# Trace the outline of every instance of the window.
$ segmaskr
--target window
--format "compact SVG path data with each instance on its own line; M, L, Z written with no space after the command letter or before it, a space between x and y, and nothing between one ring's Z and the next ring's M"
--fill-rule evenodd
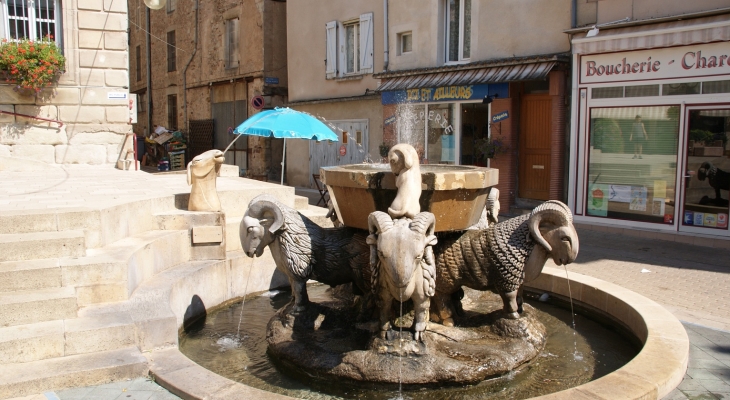
M167 32L167 56L168 72L176 71L176 56L175 35L175 31Z
M144 93L138 93L137 96L138 101L137 108L137 113L141 113L146 111L147 105L146 94Z
M373 72L373 13L361 14L359 19L345 22L332 21L326 24L326 78L330 79Z
M141 71L141 50L140 46L136 46L135 51L135 61L136 63L135 67L136 71L136 81L140 82L142 78Z
M238 45L238 26L239 18L226 20L225 25L225 44L224 48L225 54L225 68L236 68L239 66Z
M3 22L0 28L3 37L10 39L24 39L37 40L44 37L48 37L59 38L61 33L60 14L61 7L58 0L0 0L2 7L0 10L3 16Z
M445 53L447 62L454 62L465 61L470 58L471 36L471 0L446 0L446 49Z
M175 130L177 127L177 94L167 95L167 101L168 111L167 109L168 117L168 124L167 129L171 130Z
M412 52L412 32L407 32L399 35L399 54L403 54Z
M167 0L167 4L166 2L167 8L167 12L169 13L175 11L176 7L176 0Z
M700 90L701 82L693 82L689 83L680 83L662 84L662 95L665 96L679 95L696 94L700 94Z
M656 106L640 107L598 107L590 109L590 147L586 193L587 199L587 214L591 216L664 224L673 224L679 129L679 106Z

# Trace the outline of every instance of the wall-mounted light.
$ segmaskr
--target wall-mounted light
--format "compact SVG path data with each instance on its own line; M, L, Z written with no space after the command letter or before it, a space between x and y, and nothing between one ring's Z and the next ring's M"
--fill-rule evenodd
M482 102L484 104L489 104L495 99L499 97L499 95L497 94L492 94L494 95L489 95L485 96Z
M144 0L145 5L149 8L155 10L161 9L161 8L165 7L166 3L167 0Z

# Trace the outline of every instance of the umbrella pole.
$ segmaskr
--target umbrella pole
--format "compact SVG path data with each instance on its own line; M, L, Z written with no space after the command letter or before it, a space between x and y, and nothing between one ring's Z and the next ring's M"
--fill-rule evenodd
M283 150L281 166L282 166L281 177L281 185L283 185L284 177L284 172L285 172L284 168L285 164L286 148L286 138L284 138Z

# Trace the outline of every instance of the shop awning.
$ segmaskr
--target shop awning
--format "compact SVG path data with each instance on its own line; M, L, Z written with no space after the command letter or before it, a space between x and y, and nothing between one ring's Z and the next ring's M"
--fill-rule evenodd
M418 88L433 88L447 86L457 86L545 79L550 71L560 62L568 62L568 57L564 55L551 55L534 57L516 58L481 62L459 65L401 71L385 72L373 75L382 80L376 91L391 91Z

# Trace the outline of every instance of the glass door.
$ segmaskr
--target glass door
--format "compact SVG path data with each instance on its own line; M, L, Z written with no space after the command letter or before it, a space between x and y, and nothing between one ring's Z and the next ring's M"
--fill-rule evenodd
M727 234L729 210L728 191L730 187L730 153L728 143L728 132L730 132L730 106L726 108L688 108L686 128L687 136L685 145L686 155L684 165L684 193L682 217L680 230L686 231Z

